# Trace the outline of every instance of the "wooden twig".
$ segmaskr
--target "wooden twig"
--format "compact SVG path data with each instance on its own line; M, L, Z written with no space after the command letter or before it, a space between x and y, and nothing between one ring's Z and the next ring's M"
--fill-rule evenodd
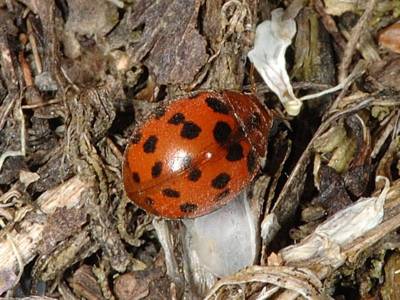
M341 49L344 49L346 45L346 42L344 38L339 31L336 25L335 21L333 17L327 13L326 13L324 5L321 0L315 0L314 5L315 9L320 16L321 16L321 20L326 30L330 33L337 44Z
M27 22L27 26L28 36L32 51L38 75L39 74L41 74L43 70L43 68L39 52L37 45L36 39L34 35L32 25L30 20L28 17Z
M362 34L366 27L368 21L372 13L376 3L376 0L369 0L367 4L366 3L366 8L363 14L358 21L356 25L352 31L344 52L342 60L339 67L339 82L344 81L347 76L349 67L351 63L354 52Z
M17 224L11 224L15 226L10 226L11 230L6 228L0 232L0 274L6 274L12 272L17 273L38 254L38 246L42 239L42 232L46 225L46 218L36 218L32 217L26 218ZM55 188L44 193L37 199L36 203L40 209L33 211L33 214L39 216L52 214L58 208L64 207L69 208L80 208L83 204L82 192L90 188L89 184L82 181L76 176L63 184ZM10 283L0 281L0 294L13 286L2 286L2 284L6 285ZM13 249L13 246L9 241L11 237L16 249ZM18 264L18 259L22 259L22 267L20 261Z

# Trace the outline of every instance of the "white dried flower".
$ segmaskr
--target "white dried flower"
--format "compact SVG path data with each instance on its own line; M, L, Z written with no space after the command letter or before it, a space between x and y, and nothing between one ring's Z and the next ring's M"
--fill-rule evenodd
M296 33L296 24L293 18L283 19L284 10L281 7L271 12L271 20L266 20L257 26L255 40L253 49L249 51L248 56L250 60L268 86L279 98L288 114L292 116L298 115L302 106L302 101L317 98L327 94L335 92L341 89L355 78L363 72L362 65L356 66L350 75L338 85L329 89L314 94L308 95L298 98L294 95L293 89L286 69L285 53L287 48L291 43L293 38Z
M282 20L284 9L278 8L271 12L271 20L266 20L257 26L254 46L252 50L248 52L248 57L270 89L277 95L284 106L289 115L297 116L301 109L302 103L294 94L286 68L285 53L287 48L291 43L296 31L296 22L292 19Z

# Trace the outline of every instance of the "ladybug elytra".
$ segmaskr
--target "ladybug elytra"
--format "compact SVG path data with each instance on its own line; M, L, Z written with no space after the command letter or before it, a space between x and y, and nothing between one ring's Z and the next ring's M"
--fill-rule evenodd
M191 218L207 214L226 204L253 180L260 166L260 159L265 156L267 140L272 121L270 113L254 96L232 91L215 92L209 91L198 93L192 96L172 101L136 127L124 154L123 175L125 189L129 198L137 205L149 213L167 218Z

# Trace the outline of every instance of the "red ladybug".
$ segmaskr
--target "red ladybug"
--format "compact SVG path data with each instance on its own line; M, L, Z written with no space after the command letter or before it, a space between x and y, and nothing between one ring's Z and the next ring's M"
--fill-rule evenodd
M265 156L268 135L272 122L272 118L269 112L254 96L232 91L215 92L209 91L198 93L192 96L175 100L162 107L135 129L124 154L123 175L125 189L129 198L139 207L152 214L167 218L191 218L210 213L230 201L253 180L260 166L260 159Z

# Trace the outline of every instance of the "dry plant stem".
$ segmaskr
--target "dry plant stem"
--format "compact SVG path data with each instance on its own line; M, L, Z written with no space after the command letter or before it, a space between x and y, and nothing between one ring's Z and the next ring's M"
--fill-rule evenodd
M366 8L363 14L353 29L351 33L350 39L349 39L345 49L341 63L339 67L339 82L342 82L346 77L348 73L348 69L351 63L354 52L362 34L366 27L368 20L372 13L376 3L376 0L369 0L367 4L366 3Z
M2 130L5 123L8 115L19 96L8 94L4 100L2 106L0 106L0 130Z
M356 262L360 254L386 236L400 227L400 199L398 196L385 205L385 221L350 243L342 248L341 255L346 258L346 262L352 263ZM325 265L316 264L311 266L308 261L304 261L304 265L310 268L321 281L331 274L335 270ZM288 299L284 297L293 296L294 300L298 295L298 293L294 291L285 291L284 296L276 298L279 299ZM301 267L301 264L296 266ZM395 194L397 193L395 189Z
M53 99L48 101L39 103L26 105L22 105L22 109L32 109L39 108L45 106L49 106L53 104L61 103L63 101L60 99Z
M23 72L23 76L25 81L26 86L31 86L33 85L32 74L29 66L26 60L22 51L20 51L18 55L18 59L21 66Z
M352 262L356 261L356 260L360 253L377 242L391 232L399 228L400 226L400 214L397 214L370 231L362 237L354 241L349 245L343 249L343 254L348 257L348 261ZM399 204L400 200L399 198L396 203Z
M29 40L31 46L34 59L34 60L38 74L41 74L43 70L42 64L37 46L36 39L34 35L33 34L31 21L28 18L27 20L27 28Z
M3 40L0 39L0 62L2 67L3 77L5 83L5 87L6 85L10 94L16 93L18 89L18 78L14 65L14 60L15 60L14 56L9 47L8 43L7 43Z
M109 146L112 152L116 157L119 161L123 161L123 154L121 152L114 143L108 136L106 139L106 142L108 146Z
M345 78L342 91L338 95L335 100L330 107L328 111L325 115L324 118L326 118L332 114L334 113L342 99L344 98L347 92L347 91L353 82L355 80L362 75L366 71L367 67L366 61L360 60L356 65L352 71L349 77L352 77L352 80L348 80Z
M25 156L26 152L26 143L25 138L26 132L25 125L25 121L23 113L21 106L21 97L17 102L18 108L14 108L16 109L15 114L15 120L19 120L21 125L21 132L20 137L21 149L17 151L12 151L10 150L6 151L0 155L0 171L2 167L6 158L10 157L21 156Z
M317 12L321 17L322 22L325 28L332 36L340 48L344 49L346 45L346 41L340 33L332 16L326 13L324 6L324 5L321 0L314 0L314 5L315 9Z
M293 19L297 16L299 12L304 6L306 2L306 0L294 0L285 11L282 17L283 20Z
M21 193L19 191L15 190L10 190L4 194L0 196L0 208L9 207L15 204L13 202L9 203L8 204L8 200L9 200L15 197L16 198L17 198L21 197Z
M349 108L345 110L337 112L324 121L317 130L304 151L299 160L285 184L285 185L274 206L272 209L272 211L278 218L279 225L285 223L290 216L285 209L285 199L290 198L294 199L290 203L293 207L297 206L299 202L299 198L296 196L299 194L299 190L293 189L297 180L304 177L303 175L307 166L309 162L314 141L323 133L329 128L330 124L340 118L350 114L358 111L370 105L374 99L373 95L364 99L360 102Z
M320 299L324 296L320 291L322 285L318 278L313 273L306 269L302 268L296 268L281 266L270 266L266 267L252 266L234 275L226 277L218 282L209 292L205 299L207 300L212 298L222 286L229 285L237 285L252 282L260 282L272 284L279 287L294 291L302 296L306 299Z
M12 270L17 271L17 258L10 242L11 238L14 244L24 266L28 263L37 255L38 245L42 237L42 232L46 224L42 222L37 222L33 221L34 218L28 219L26 218L19 223L4 229L0 233L0 271ZM90 187L89 184L83 182L77 176L57 187L44 193L38 198L37 203L40 210L33 211L36 214L52 214L57 208L62 207L72 208L81 207L84 201L80 194ZM18 227L18 230L12 229Z
M396 136L400 134L400 110L397 114L396 118L396 122L394 127L395 127L392 133L392 138L393 140Z
M0 297L0 300L32 300L57 300L59 299L50 297L42 296L30 296L28 297L22 297L24 298L18 297Z

